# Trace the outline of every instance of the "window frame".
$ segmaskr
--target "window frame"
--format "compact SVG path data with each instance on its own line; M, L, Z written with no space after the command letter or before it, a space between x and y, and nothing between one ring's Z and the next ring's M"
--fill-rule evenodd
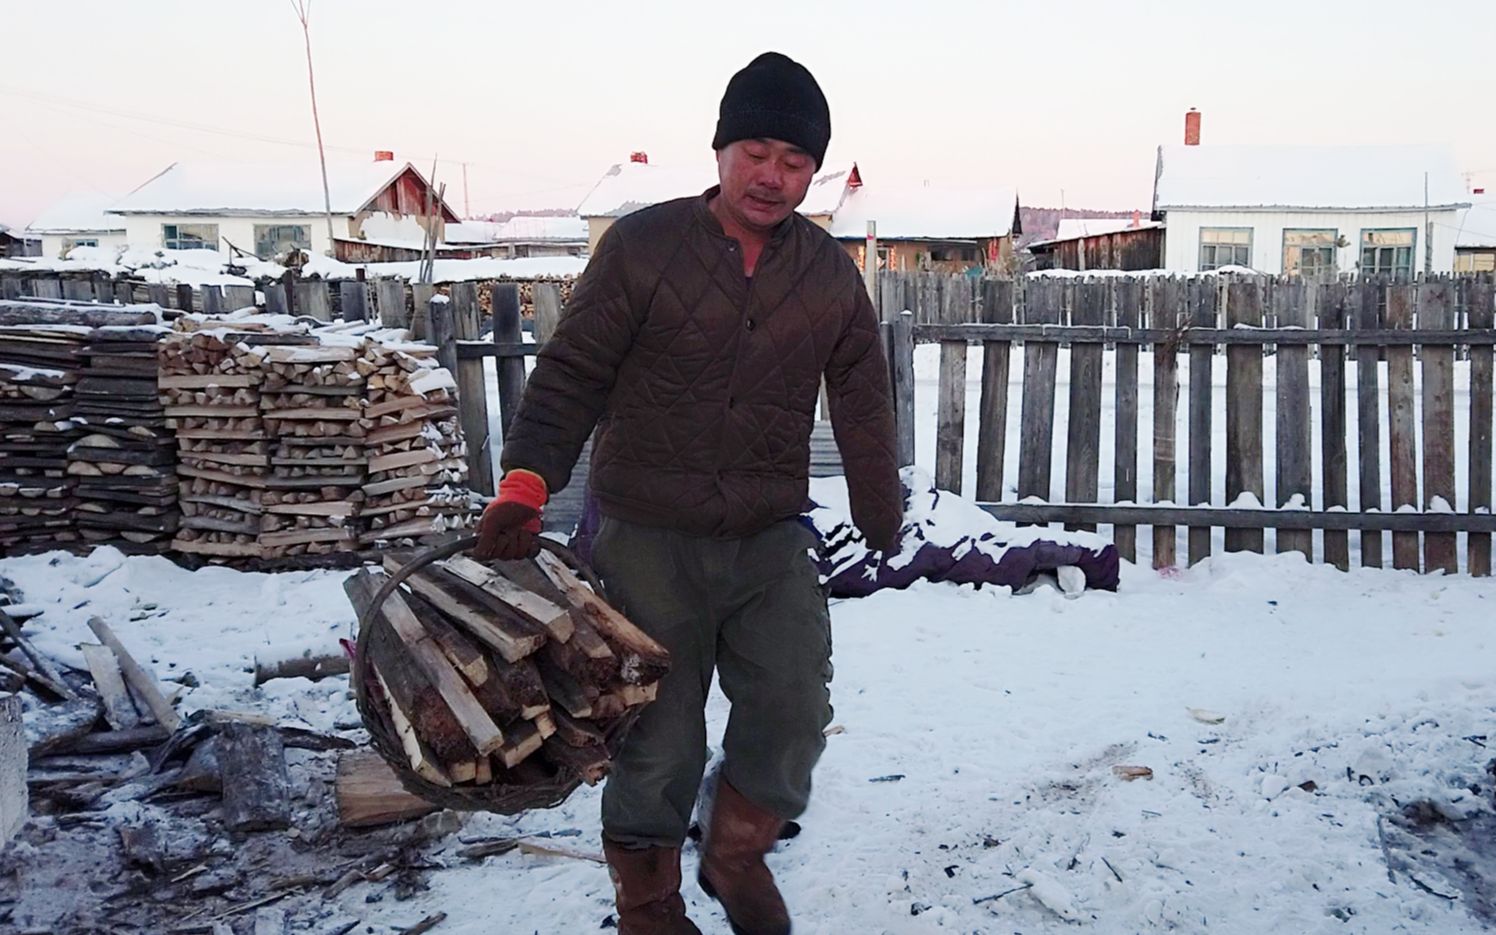
M1215 270L1223 266L1236 265L1252 268L1252 259L1255 243L1255 229L1251 227L1200 226L1197 232L1197 251L1198 271L1203 272ZM1245 232L1247 236L1245 244L1219 241L1206 241L1206 232L1214 234L1221 232ZM1232 261L1228 263L1216 262L1206 265L1206 247L1218 252L1222 248L1230 248L1233 253ZM1236 262L1235 251L1244 248L1246 252L1245 262ZM1218 254L1213 254L1214 258L1218 260Z
M1361 228L1358 238L1357 270L1363 275L1388 275L1396 281L1410 281L1417 275L1418 235L1418 227L1385 227ZM1394 233L1407 233L1411 235L1411 243L1405 247L1400 245L1372 246L1373 250L1395 250L1408 249L1408 260L1406 276L1400 276L1396 267L1396 255L1394 251L1394 269L1389 273L1383 273L1375 269L1368 270L1365 263L1365 252L1368 247L1366 240L1367 234Z
M1338 241L1340 237L1340 230L1333 228L1286 228L1282 229L1282 272L1286 275L1304 275L1302 258L1304 250L1322 251L1330 250L1331 269L1316 269L1314 275L1323 276L1328 272L1333 275L1339 275ZM1316 245L1308 247L1293 244L1301 251L1299 267L1293 270L1289 270L1288 253L1291 246L1288 241L1291 234L1330 234L1330 243L1326 245Z
M277 251L272 249L269 256L261 255L262 232L267 232L273 229L296 228L304 234L304 244L297 243L296 248L310 253L312 248L312 225L297 223L267 223L252 225L252 234L256 255L263 260L272 260Z
M181 222L161 224L161 236L163 248L167 250L181 250L204 249L218 250L221 239L220 227L217 223ZM197 243L183 246L181 228L200 228L211 229L212 233L211 243L203 238L195 238ZM168 235L169 230L175 235Z

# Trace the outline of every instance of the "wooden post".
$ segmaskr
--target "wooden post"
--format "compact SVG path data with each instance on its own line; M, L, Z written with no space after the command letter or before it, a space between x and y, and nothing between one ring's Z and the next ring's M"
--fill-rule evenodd
M1262 346L1253 344L1229 345L1227 350L1226 455L1226 498L1230 507L1245 495L1256 499L1252 506L1261 506L1264 501ZM1262 284L1255 280L1232 281L1227 288L1227 326L1261 327L1263 321ZM1228 529L1225 533L1225 551L1264 551L1265 535L1262 529Z
M21 276L12 274L0 275L0 299L9 300L19 299L23 293Z
M295 304L298 314L323 322L328 322L332 320L329 291L331 287L327 281L319 280L300 280L295 283Z
M134 304L135 299L134 292L134 287L132 283L122 279L114 283L115 301L120 304Z
M1177 341L1170 340L1153 345L1154 367L1153 417L1153 497L1155 503L1174 503L1177 496L1177 402L1178 393ZM1188 320L1187 287L1184 281L1171 277L1157 282L1152 312L1154 327L1177 333ZM1152 530L1153 568L1160 569L1177 565L1177 527L1170 525L1153 525Z
M1422 377L1423 505L1430 512L1452 512L1456 504L1454 441L1454 348L1450 346L1421 346ZM1454 328L1454 307L1451 281L1441 277L1423 281L1418 286L1418 327L1422 330L1445 330ZM1458 572L1458 550L1457 533L1428 531L1424 536L1424 568L1428 573L1439 569L1451 575Z
M874 308L879 308L879 279L878 242L876 232L876 221L868 219L867 224L865 256L863 267L863 278L865 287Z
M455 376L457 368L457 352L455 336L455 327L451 300L446 295L434 294L428 298L427 318L429 325L430 341L436 348L436 354L439 365Z
M1362 345L1354 349L1357 372L1358 508L1363 511L1382 508L1380 425L1380 385L1379 362L1382 356L1380 348ZM1373 281L1361 280L1356 283L1350 311L1354 312L1352 326L1358 330L1376 330L1381 327L1380 298L1383 288ZM1359 535L1362 567L1377 568L1383 567L1383 532L1379 530L1363 530Z
M1469 487L1468 508L1470 512L1490 511L1492 504L1493 373L1493 349L1491 345L1470 347L1471 397L1469 432ZM1468 328L1473 329L1489 329L1493 327L1493 304L1496 300L1496 290L1490 277L1483 277L1469 285ZM1491 575L1491 551L1492 539L1490 533L1469 533L1467 568L1471 575L1484 577Z
M940 341L940 369L937 420L935 476L936 487L960 494L962 486L964 446L967 347L964 340Z
M30 294L38 298L63 299L61 280L55 275L35 277L32 281ZM166 303L162 303L164 308Z
M375 302L378 319L381 325L388 328L409 329L411 317L406 304L407 289L404 281L396 279L380 279L375 284Z
M1104 344L1100 340L1093 342L1072 341L1068 412L1065 499L1071 503L1096 503L1099 496L1099 472ZM1088 280L1076 284L1072 317L1074 325L1105 325L1107 286L1105 280ZM1094 532L1095 526L1082 524L1069 527Z
M1188 505L1209 505L1212 497L1213 366L1215 347L1208 345L1191 345L1189 352L1188 483ZM1219 287L1213 279L1192 281L1189 324L1193 327L1210 329L1218 326ZM1210 556L1212 547L1212 528L1208 526L1190 526L1187 531L1187 561L1191 566Z
M214 316L223 314L223 296L219 286L207 285L202 288L202 311L205 315Z
M1018 499L1036 497L1047 502L1052 500L1051 481L1053 446L1055 388L1058 347L1057 342L1028 340L1025 346L1024 384L1022 402L1018 489ZM1063 293L1059 281L1043 280L1028 283L1026 293L1026 313L1029 323L1058 323L1062 310Z
M176 286L176 307L186 315L196 311L194 288L191 284L181 283Z
M274 315L290 315L290 307L287 295L285 284L279 281L268 281L263 285L266 313Z
M1348 477L1345 349L1342 345L1330 343L1319 346L1321 366L1321 453L1324 509L1348 508ZM1331 282L1319 284L1319 325L1321 329L1343 331L1347 323L1346 307L1349 296L1346 285ZM1325 561L1344 571L1349 569L1349 533L1344 530L1324 530L1323 535L1323 556Z
M520 301L519 286L514 283L495 283L490 288L490 298L493 317L493 339L496 345L516 345L522 342L523 336L520 314ZM517 356L499 356L496 362L500 411L501 433L506 437L520 404L526 381L525 359Z
M415 340L420 341L430 341L429 311L432 297L438 293L435 285L426 283L415 283L411 285L412 303L412 319L410 325L410 329Z
M1136 502L1138 493L1138 425L1139 405L1138 382L1139 345L1132 343L1119 343L1116 350L1114 446L1114 501L1121 503ZM1116 282L1114 322L1120 327L1139 328L1143 295L1141 280L1130 278ZM1137 529L1134 524L1114 525L1113 538L1122 558L1132 563L1137 559L1136 543Z
M361 280L344 280L338 285L342 318L345 322L360 321L367 321L369 317L369 297L367 284Z
M1418 506L1416 406L1413 363L1413 336L1409 334L1408 343L1390 346L1386 350L1388 378L1389 446L1391 470L1391 509ZM1399 330L1411 330L1414 324L1415 286L1401 283L1388 286L1387 303L1387 328ZM1392 533L1393 568L1418 570L1420 566L1419 533L1410 531Z
M115 300L115 291L113 277L108 272L97 271L92 278L92 282L94 294L94 301L103 304L113 304Z
M94 298L92 284L89 280L70 276L61 280L62 297L67 300L91 302Z
M898 463L901 468L915 464L915 403L913 313L904 310L892 324L891 384L893 388Z
M245 285L226 285L221 287L223 302L223 311L228 312L256 306L256 291L253 286Z
M977 446L976 498L981 501L994 502L1003 500L1003 490L1011 341L990 340L983 343L983 364ZM1013 315L1013 281L983 280L983 320L988 323L1001 324L1011 323Z
M495 492L491 451L484 360L480 358L465 359L458 356L454 376L458 385L459 413L467 448L470 488L490 496ZM481 318L477 285L469 281L451 285L451 308L456 342L475 341L480 338Z
M534 282L532 286L532 299L534 310L534 335L537 345L542 345L550 338L559 322L562 310L560 284L552 282Z
M1303 509L1312 509L1312 430L1308 370L1308 345L1283 345L1276 348L1277 387L1275 455L1276 467L1275 498L1280 509L1288 506L1297 494ZM1306 288L1302 279L1296 278L1279 284L1274 296L1278 327L1309 327ZM1278 553L1297 551L1312 561L1312 530L1277 529L1275 533L1275 548Z
M301 314L296 292L296 275L294 271L287 269L281 278L287 310L285 314L294 315Z

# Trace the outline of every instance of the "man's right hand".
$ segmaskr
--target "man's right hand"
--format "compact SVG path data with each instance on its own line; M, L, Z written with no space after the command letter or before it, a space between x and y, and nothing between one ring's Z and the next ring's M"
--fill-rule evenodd
M499 486L498 496L487 506L479 523L478 542L471 555L478 560L515 560L534 556L538 550L537 536L542 531L541 511L549 496L544 480L536 473L521 469L513 469L506 473Z

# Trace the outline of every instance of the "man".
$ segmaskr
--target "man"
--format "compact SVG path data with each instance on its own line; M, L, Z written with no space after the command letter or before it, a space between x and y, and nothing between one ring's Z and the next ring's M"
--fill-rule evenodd
M875 314L852 259L823 231L795 213L824 157L831 128L825 98L809 71L781 54L764 53L732 78L723 97L714 142L721 186L624 216L605 234L552 338L542 348L503 450L501 491L480 522L479 558L531 555L546 497L565 486L585 440L597 425L589 479L603 519L593 544L593 563L620 609L670 651L673 666L623 745L602 797L604 848L617 894L619 935L681 935L700 932L687 918L679 891L681 850L706 761L705 703L715 668L732 708L724 740L724 769L703 842L698 881L723 906L736 934L775 935L791 932L788 912L764 860L786 821L805 810L830 715L830 617L811 557L815 534L798 520L807 500L809 440L822 377L828 389L834 433L845 465L854 519L873 549L891 546L902 519L888 379Z

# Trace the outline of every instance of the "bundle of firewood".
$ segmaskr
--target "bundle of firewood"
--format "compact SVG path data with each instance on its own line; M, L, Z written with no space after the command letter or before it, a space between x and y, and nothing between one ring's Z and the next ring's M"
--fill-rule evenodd
M175 439L167 427L157 381L157 343L168 330L162 325L102 327L94 331L81 351L86 362L76 385L75 420L82 434L69 448L68 473L76 479L77 517L79 533L89 544L108 543L135 554L158 554L169 546L178 521Z
M435 349L427 345L371 341L357 365L366 376L367 403L359 420L367 450L369 474L363 488L364 544L406 541L467 526L471 521L470 499L466 490L466 451L454 399L455 383L450 373L435 363Z
M0 554L52 548L78 541L73 522L74 484L68 473L68 448L78 433L72 421L81 350L91 328L72 325L0 325Z
M367 569L348 579L344 587L365 625L355 669L360 706L378 748L419 787L434 795L449 789L471 804L491 795L495 801L480 806L505 811L529 806L523 789L550 786L563 796L577 780L595 783L607 773L611 755L637 710L655 698L659 680L669 668L669 653L596 594L561 561L545 551L536 560L485 565L461 556L421 567L377 608L370 607L387 574ZM394 572L413 559L414 552L396 551L385 557L385 568ZM505 799L505 786L520 789L515 798Z
M236 333L217 329L173 334L158 346L160 400L177 438L181 528L171 546L178 551L217 557L256 557L262 553L258 539L269 464L265 427L260 408L260 387L263 382L263 349L251 347Z
M260 405L271 447L270 474L265 494L259 541L266 555L324 554L355 547L358 540L355 520L364 497L362 487L367 469L361 414L365 390L364 377L355 365L362 348L362 338L345 339L331 334L320 337L316 346L277 346L265 348L264 375Z

